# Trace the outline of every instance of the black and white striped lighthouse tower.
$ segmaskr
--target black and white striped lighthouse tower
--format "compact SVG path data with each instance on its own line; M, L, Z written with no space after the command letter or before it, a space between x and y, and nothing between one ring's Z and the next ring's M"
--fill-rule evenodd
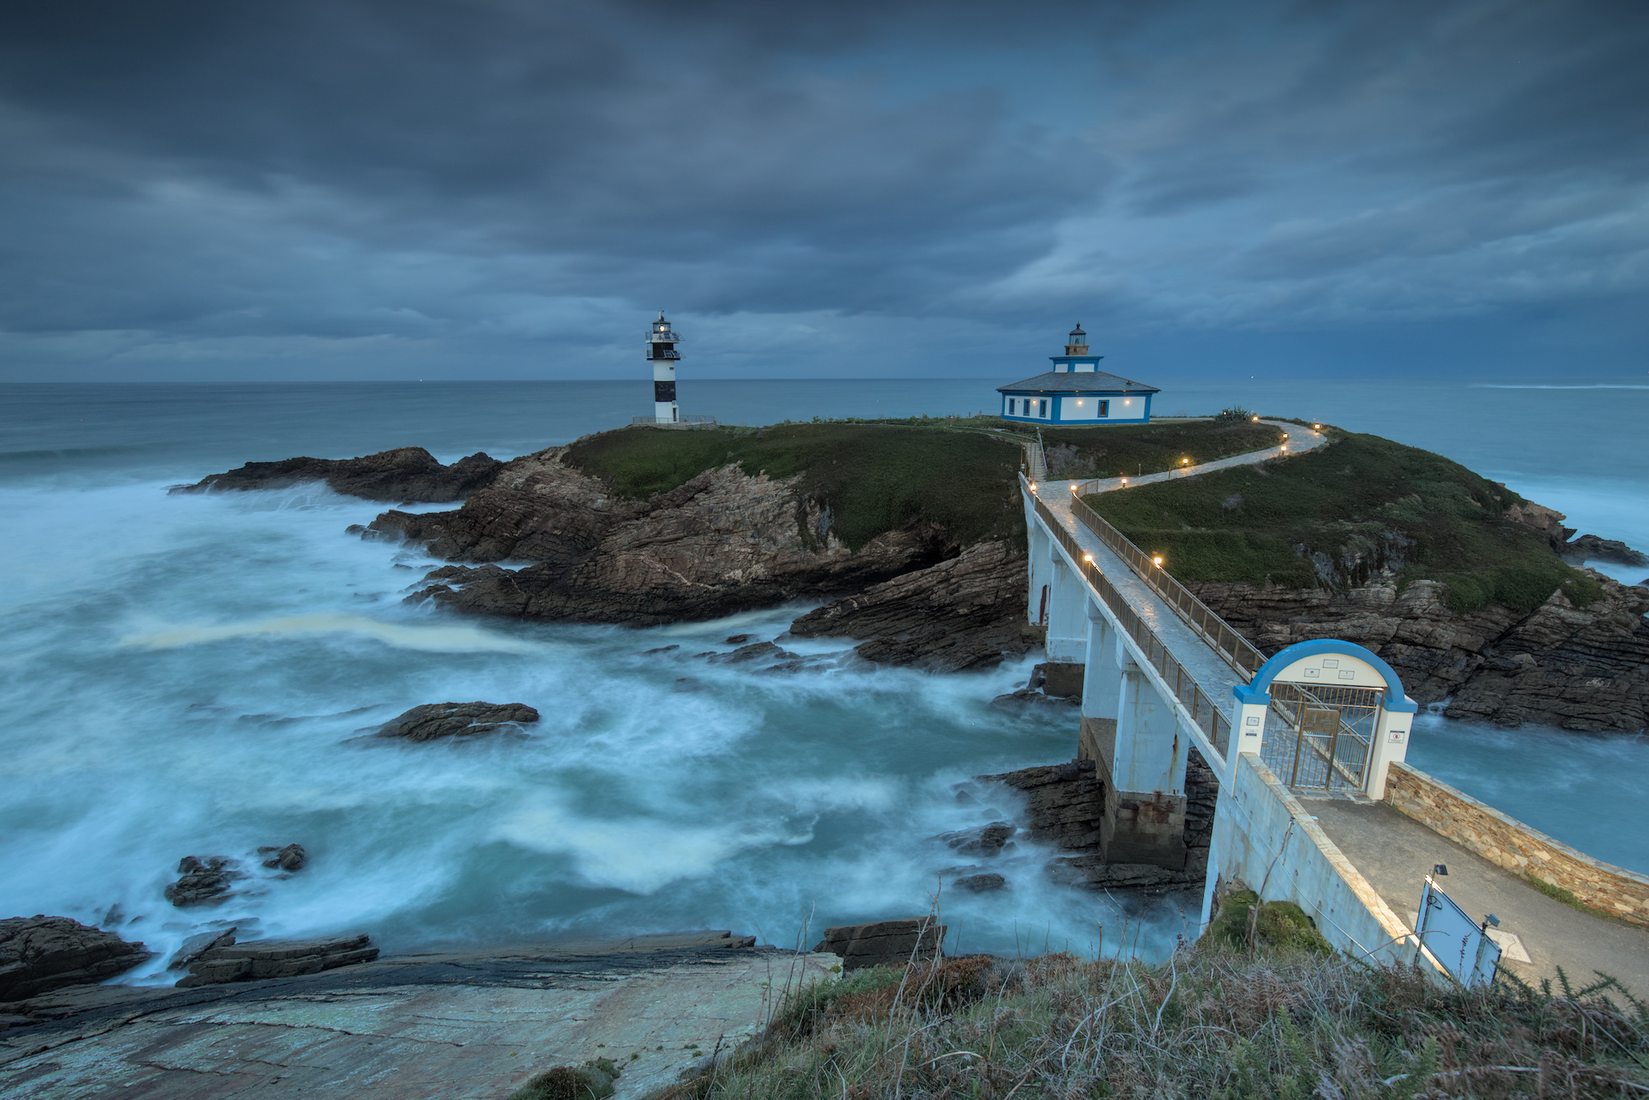
M653 364L655 423L670 424L679 422L679 413L676 398L676 365L681 357L675 346L679 340L661 310L658 317L649 329L646 346L646 358Z

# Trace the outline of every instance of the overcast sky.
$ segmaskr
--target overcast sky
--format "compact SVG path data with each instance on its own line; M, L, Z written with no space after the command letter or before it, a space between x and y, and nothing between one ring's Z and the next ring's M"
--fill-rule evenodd
M1118 373L1148 377L1403 373L1646 380L1649 340L1649 4L1636 0L1326 3L747 2L504 0L8 0L0 27L0 379L621 378L636 374L645 323L663 306L686 334L684 370L706 377L978 375L1009 380L1039 370L1078 319Z

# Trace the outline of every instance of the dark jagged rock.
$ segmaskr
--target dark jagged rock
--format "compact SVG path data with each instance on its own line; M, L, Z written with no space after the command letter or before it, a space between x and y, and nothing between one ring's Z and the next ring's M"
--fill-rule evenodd
M175 906L180 908L221 903L233 887L234 882L245 876L233 861L221 856L200 857L184 856L177 866L180 878L165 888L165 896Z
M951 559L895 577L801 616L789 628L797 636L843 636L861 640L854 652L868 660L947 672L994 666L1006 658L1020 657L1041 641L1038 631L1025 623L1025 556L999 540L973 544Z
M952 849L962 854L994 856L1001 852L1018 830L1011 822L996 821L976 830L964 830L943 834L939 838Z
M377 501L458 501L491 482L504 464L480 452L446 466L421 447L406 447L350 459L325 459L301 457L272 462L251 462L231 471L208 476L192 486L182 487L187 491L272 489L310 482L324 482L336 492Z
M499 704L477 701L465 703L451 702L419 705L408 710L378 729L377 736L423 742L452 737L468 737L539 721L540 715L536 709L521 703Z
M910 962L933 959L940 954L947 928L930 917L922 917L827 928L823 940L812 950L833 953L841 958L844 972L881 965L903 966Z
M307 853L302 845L294 843L283 846L262 846L258 848L258 855L267 857L262 860L264 868L277 869L287 872L295 872L302 869L307 863Z
M957 889L972 893L991 892L1005 889L1007 885L1006 879L1001 874L990 872L969 875L959 878L953 882L953 886Z
M1634 566L1649 565L1649 556L1618 540L1604 539L1592 534L1583 534L1566 544L1562 550L1565 557L1573 561L1603 561Z
M176 983L180 988L310 974L378 958L379 950L365 933L352 936L305 940L258 940L218 945L200 954L189 963L189 974Z
M1193 747L1187 761L1186 779L1185 834L1186 858L1182 869L1167 869L1151 865L1107 862L1102 854L1101 835L1104 788L1092 760L1033 767L979 779L1000 782L1026 794L1030 836L1075 854L1058 856L1047 865L1055 881L1098 888L1137 888L1149 890L1188 886L1204 880L1218 794L1218 782L1211 768Z
M1203 584L1190 586L1216 612L1267 653L1310 638L1339 637L1367 646L1395 667L1407 692L1423 705L1448 699L1447 716L1515 726L1527 722L1578 730L1636 732L1649 723L1649 592L1593 574L1603 594L1587 608L1576 608L1560 590L1527 615L1493 605L1464 615L1446 607L1440 582L1421 580L1401 586L1386 576L1344 591L1288 589L1247 585Z
M1012 692L995 697L991 702L995 706L1032 705L1051 705L1064 708L1080 703L1082 693L1081 666L1074 666L1078 671L1074 675L1069 671L1073 666L1060 664L1052 666L1053 675L1050 680L1050 664L1045 662L1034 666L1025 686Z
M736 464L703 472L677 488L643 501L615 500L600 481L565 464L559 450L512 461L490 486L472 495L459 510L436 513L385 512L371 529L421 543L432 555L477 566L437 570L427 587L412 597L465 611L519 618L649 625L713 618L799 599L833 597L954 555L957 549L941 529L920 524L882 534L851 550L834 535L828 508L804 494L801 475L778 479L744 473ZM505 560L532 562L521 568L498 567Z
M129 942L114 934L65 917L37 915L0 920L0 1002L19 1002L42 993L69 986L102 982L146 961L151 956L142 943Z
M1103 807L1103 785L1096 776L1093 761L1080 760L1061 764L1037 766L1002 774L981 776L980 780L1000 782L1026 794L1031 836L1071 850L1099 850Z

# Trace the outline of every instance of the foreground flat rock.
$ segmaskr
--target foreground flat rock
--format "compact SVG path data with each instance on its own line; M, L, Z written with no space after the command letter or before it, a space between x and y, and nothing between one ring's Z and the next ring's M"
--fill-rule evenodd
M716 932L462 954L403 956L303 977L173 990L105 987L100 998L43 998L29 1007L44 1022L0 1031L0 1100L115 1095L189 1100L293 1097L500 1099L543 1069L607 1058L621 1066L617 1096L644 1097L703 1063L720 1044L722 1055L765 1023L773 1000L786 990L833 978L834 955L792 955L751 947L749 938Z
M271 489L322 481L336 492L383 502L406 501L448 502L460 500L491 482L504 464L481 452L445 466L422 447L406 447L350 459L326 459L299 457L270 462L249 462L236 469L206 477L185 491Z
M144 962L150 955L142 943L127 942L119 936L65 917L41 915L0 920L0 1002L16 1002L67 986L99 983Z
M422 742L454 737L469 737L536 722L541 718L536 709L521 703L497 704L481 701L426 704L411 708L378 729L377 736Z

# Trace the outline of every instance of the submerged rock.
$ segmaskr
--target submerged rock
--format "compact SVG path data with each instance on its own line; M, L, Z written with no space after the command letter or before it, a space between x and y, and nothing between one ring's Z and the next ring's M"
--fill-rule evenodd
M952 849L963 854L993 856L1001 852L1018 830L1016 825L1006 821L996 821L976 830L964 830L943 834L938 837Z
M1007 882L1002 874L991 872L984 872L969 875L958 878L952 883L955 888L971 893L992 892L1007 888Z
M799 661L798 655L787 650L770 641L746 643L735 650L725 653L708 652L700 655L712 664L743 665L766 661Z
M521 703L498 704L477 701L425 704L411 708L377 730L377 736L424 742L451 737L468 737L539 721L540 715L536 709Z
M178 987L186 987L310 974L376 959L380 952L365 933L351 936L302 940L258 940L213 946L190 961L188 975L177 982Z
M267 857L261 862L265 868L276 869L288 872L295 872L307 865L307 852L301 844L291 843L284 846L259 846L258 855Z
M0 1002L17 1002L62 987L102 982L146 961L151 956L142 943L125 941L117 934L86 925L67 917L38 915L0 920Z
M184 856L176 867L181 877L165 888L165 896L175 906L182 908L205 904L220 904L230 891L234 882L245 876L233 861L221 856Z
M444 466L422 447L406 447L351 459L324 459L301 457L272 462L250 462L232 471L208 476L192 486L180 487L184 491L269 489L322 481L336 492L378 501L458 501L491 482L504 464L481 452Z

